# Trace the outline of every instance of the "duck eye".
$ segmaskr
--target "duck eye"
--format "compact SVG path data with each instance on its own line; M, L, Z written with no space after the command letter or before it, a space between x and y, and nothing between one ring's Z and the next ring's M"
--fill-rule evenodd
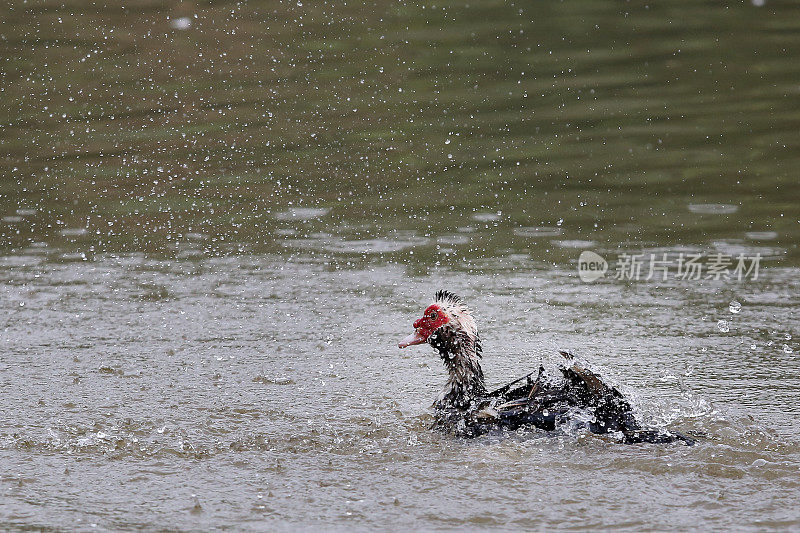
M430 319L432 320L436 320L438 317L438 313L435 311L431 311L430 315Z

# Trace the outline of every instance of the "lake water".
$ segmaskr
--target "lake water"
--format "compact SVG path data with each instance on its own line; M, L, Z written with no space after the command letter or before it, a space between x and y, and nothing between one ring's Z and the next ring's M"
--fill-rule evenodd
M4 529L217 530L425 530L458 529L796 530L800 525L800 179L800 6L791 2L577 2L396 3L221 2L164 7L161 3L15 2L0 7L0 521ZM431 407L446 373L428 346L398 350L397 343L441 287L460 293L475 311L485 348L487 383L498 386L543 364L553 371L561 348L576 352L629 396L643 421L697 435L697 445L620 445L567 427L553 433L526 430L465 441L431 431ZM589 283L579 279L578 256L591 250L607 261L606 275ZM701 279L678 275L682 260L700 254ZM622 267L631 255L643 256L639 277ZM759 268L736 279L737 260ZM668 259L668 269L650 271L651 260ZM727 276L708 269L725 259Z

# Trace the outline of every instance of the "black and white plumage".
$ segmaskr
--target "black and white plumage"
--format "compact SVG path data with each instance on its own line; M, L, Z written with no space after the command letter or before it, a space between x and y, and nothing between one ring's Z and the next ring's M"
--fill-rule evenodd
M482 351L476 324L469 309L465 307L459 297L447 291L437 291L435 301L451 319L428 336L428 343L438 350L448 372L449 377L446 386L435 403L439 407L455 406L462 408L467 407L472 399L486 394L484 375L480 363Z
M461 298L447 291L438 291L432 304L424 310L423 317L414 322L415 332L400 343L401 348L416 344L428 343L437 350L448 372L448 380L442 392L434 403L437 419L435 426L464 437L474 437L502 428L515 429L525 425L551 431L560 425L576 422L575 412L584 413L579 423L595 434L618 433L626 443L650 442L655 443L681 442L692 444L693 440L679 433L642 428L634 415L631 405L619 390L605 383L600 377L577 362L570 353L561 352L567 363L559 368L562 375L560 382L544 377L543 367L494 391L487 391L481 364L482 350L475 320Z

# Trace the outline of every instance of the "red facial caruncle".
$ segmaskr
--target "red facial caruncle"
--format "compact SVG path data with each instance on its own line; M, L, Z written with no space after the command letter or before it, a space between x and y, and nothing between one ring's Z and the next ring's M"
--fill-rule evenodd
M412 324L416 331L404 339L398 344L401 349L412 345L421 344L427 341L428 337L437 329L443 325L449 323L449 317L445 311L437 304L431 304L424 312L422 317Z

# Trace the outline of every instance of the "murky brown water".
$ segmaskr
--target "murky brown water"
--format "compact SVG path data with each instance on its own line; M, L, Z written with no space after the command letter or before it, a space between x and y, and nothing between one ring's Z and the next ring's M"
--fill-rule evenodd
M800 344L800 187L800 8L795 3L613 3L585 0L559 3L321 5L309 3L127 4L16 2L0 7L0 520L9 529L412 529L797 529L800 525ZM696 446L620 446L566 428L553 434L526 431L463 442L430 431L429 406L444 380L444 370L429 347L399 351L396 343L439 287L461 293L475 309L485 342L485 371L492 386L544 363L556 365L558 347L580 353L628 393L647 422L703 435ZM761 255L758 279L682 279L614 280L614 258L622 253ZM576 260L587 249L608 258L612 272L592 284L579 281Z

